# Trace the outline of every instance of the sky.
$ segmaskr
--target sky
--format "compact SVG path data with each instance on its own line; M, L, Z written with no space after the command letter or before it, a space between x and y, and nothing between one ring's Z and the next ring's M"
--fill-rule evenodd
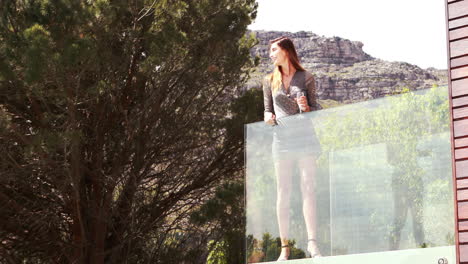
M446 31L445 12L445 0L257 0L258 5L257 17L253 24L248 27L252 30L270 30L295 32L300 31L310 31L319 35L327 37L337 36L354 41L362 41L364 51L373 57L389 61L402 61L417 65L422 68L434 67L440 69L447 69Z

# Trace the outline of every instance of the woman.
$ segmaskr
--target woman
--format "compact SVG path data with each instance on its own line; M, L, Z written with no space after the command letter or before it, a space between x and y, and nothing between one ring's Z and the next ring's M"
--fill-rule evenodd
M289 38L281 37L270 41L270 56L275 67L273 72L264 79L263 87L265 111L264 116L266 124L279 125L274 127L273 155L275 162L275 172L277 180L277 200L276 205L281 245L281 253L278 260L287 260L290 254L288 237L289 219L289 201L291 190L291 180L295 165L300 170L300 181L303 203L303 211L308 237L308 244L307 248L312 258L321 256L317 243L316 222L316 203L314 186L316 166L315 161L320 149L311 123L307 120L293 117L285 118L299 113L312 111L318 109L316 100L315 81L311 73L304 70L299 61L293 42Z

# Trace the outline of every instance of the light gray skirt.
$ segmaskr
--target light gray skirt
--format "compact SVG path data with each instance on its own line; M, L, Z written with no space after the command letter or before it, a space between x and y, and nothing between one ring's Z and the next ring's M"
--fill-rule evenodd
M298 159L305 156L312 155L317 157L321 154L321 149L319 141L316 135L314 127L310 119L305 118L301 118L296 115L293 117L287 117L278 119L278 125L274 127L273 140L272 147L273 157L275 160L282 159Z

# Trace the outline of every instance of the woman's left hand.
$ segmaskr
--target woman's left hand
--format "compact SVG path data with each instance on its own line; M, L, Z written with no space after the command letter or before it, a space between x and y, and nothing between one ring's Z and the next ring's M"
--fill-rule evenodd
M297 99L297 102L300 108L303 112L309 112L310 110L310 109L307 102L307 98L304 96L302 96Z

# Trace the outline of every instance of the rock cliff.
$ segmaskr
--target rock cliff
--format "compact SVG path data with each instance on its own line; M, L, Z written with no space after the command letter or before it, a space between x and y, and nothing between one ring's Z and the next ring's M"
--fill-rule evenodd
M249 87L259 87L263 76L273 70L268 54L269 40L282 36L286 36L292 39L295 45L303 66L316 76L318 99L323 100L331 100L346 103L361 101L380 97L390 94L396 94L404 88L413 90L429 88L435 85L447 85L447 79L446 70L439 70L432 68L426 69L404 62L390 62L375 58L363 51L363 43L358 41L352 41L338 37L328 38L309 32L298 32L294 33L274 31L253 31L259 41L258 45L251 50L252 55L260 57L260 63L254 75L248 84Z

